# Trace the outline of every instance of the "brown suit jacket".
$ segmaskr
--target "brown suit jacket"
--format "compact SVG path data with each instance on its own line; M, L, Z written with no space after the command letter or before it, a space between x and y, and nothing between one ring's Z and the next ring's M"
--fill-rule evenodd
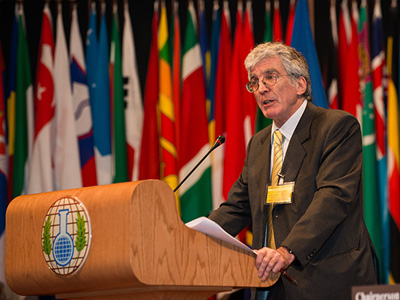
M295 286L286 280L280 280L271 289L271 293L286 294L286 299L351 299L351 286L358 285L376 284L377 280L374 263L375 256L372 243L366 228L363 217L362 158L362 143L359 123L352 115L343 111L319 108L309 102L305 111L298 124L290 141L282 168L285 182L295 181L295 185L291 204L274 205L273 214L273 224L277 248L283 245L293 250L296 260L288 270L289 274L297 280L299 286ZM240 176L231 189L227 201L209 216L228 232L234 236L248 225L252 223L253 237L253 248L258 249L264 246L266 226L266 210L265 201L267 193L266 184L270 182L271 125L253 136L249 143L244 167Z

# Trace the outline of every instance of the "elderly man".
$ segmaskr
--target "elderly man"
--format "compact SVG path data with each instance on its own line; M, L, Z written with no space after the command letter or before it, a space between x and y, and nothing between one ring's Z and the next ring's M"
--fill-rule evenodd
M304 57L293 48L280 43L266 43L258 46L250 52L245 61L250 80L246 87L254 96L264 116L273 120L273 124L253 136L248 145L246 160L241 174L232 187L227 200L209 216L232 235L236 235L245 227L252 223L254 249L259 249L255 263L260 278L265 281L271 272L278 273L282 269L296 279L298 286L281 277L276 284L266 290L258 290L252 295L257 299L333 299L351 299L351 286L377 284L377 262L374 248L363 219L362 169L362 143L359 123L352 115L343 111L319 108L312 104L311 87L307 63Z

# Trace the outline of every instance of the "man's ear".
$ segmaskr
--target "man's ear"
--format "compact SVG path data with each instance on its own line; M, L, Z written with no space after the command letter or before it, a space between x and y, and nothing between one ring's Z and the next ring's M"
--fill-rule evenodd
M302 76L300 76L297 80L296 84L297 90L297 94L299 95L303 95L306 91L307 87L307 83L306 79Z

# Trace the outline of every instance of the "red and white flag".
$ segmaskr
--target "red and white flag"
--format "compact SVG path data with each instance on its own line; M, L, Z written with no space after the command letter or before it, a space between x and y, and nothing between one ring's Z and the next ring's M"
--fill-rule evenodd
M39 49L38 63L36 79L34 99L35 113L35 128L34 141L30 163L30 173L28 185L28 193L38 193L50 191L54 190L54 184L52 170L52 155L54 148L54 124L55 108L54 93L53 70L54 42L52 28L52 19L47 1L44 7L43 13L40 44Z

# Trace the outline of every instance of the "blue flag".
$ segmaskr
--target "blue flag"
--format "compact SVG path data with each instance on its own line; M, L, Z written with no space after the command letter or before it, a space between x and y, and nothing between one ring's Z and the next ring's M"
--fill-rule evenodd
M112 183L112 176L111 141L111 125L110 104L109 59L109 50L107 29L105 13L103 13L101 20L96 73L94 96L94 101L91 101L93 116L93 127L94 135L95 157L97 169L97 177L99 185L108 184Z
M316 105L324 108L328 108L327 101L320 70L318 58L313 38L309 21L308 5L307 0L299 0L296 9L292 35L291 46L303 54L308 63L311 82L313 103Z
M210 102L210 107L209 122L215 121L214 104L215 98L215 94L216 74L218 58L219 50L220 39L221 15L221 9L214 7L213 16L212 30L211 35L211 60L210 75L210 79L208 88L207 93L207 97ZM214 136L211 140L214 140Z
M96 85L95 80L96 82L98 48L97 29L97 25L96 18L97 20L95 3L93 0L92 4L90 16L89 21L89 27L87 32L86 45L86 61L87 83L89 87L89 91L91 106L92 107L95 95L94 91Z

